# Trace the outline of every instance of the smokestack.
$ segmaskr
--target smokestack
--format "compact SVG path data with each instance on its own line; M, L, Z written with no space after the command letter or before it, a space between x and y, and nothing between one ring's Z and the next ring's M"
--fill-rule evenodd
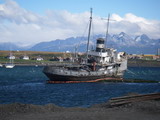
M98 38L97 41L96 52L101 52L104 48L105 47L104 42L105 40L102 38Z

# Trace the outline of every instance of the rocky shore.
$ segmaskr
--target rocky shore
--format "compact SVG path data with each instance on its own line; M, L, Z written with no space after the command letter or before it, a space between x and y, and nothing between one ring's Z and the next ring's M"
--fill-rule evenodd
M160 101L159 99L157 100L152 100L142 101L125 104L118 106L110 106L110 103L108 102L101 104L99 104L86 108L75 107L69 108L60 107L53 104L42 105L22 104L18 103L8 104L1 104L0 107L0 119L3 120L159 120L160 118Z

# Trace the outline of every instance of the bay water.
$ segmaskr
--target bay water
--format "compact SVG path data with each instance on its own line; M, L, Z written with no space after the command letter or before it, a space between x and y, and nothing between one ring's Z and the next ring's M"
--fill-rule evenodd
M33 104L37 104L42 105L51 103L59 106L68 107L80 106L81 107L87 107L91 106L95 104L103 103L107 101L111 98L126 95L130 93L139 93L137 94L155 93L160 92L160 83L109 83L105 82L89 83L82 83L60 84L46 84L46 80L48 80L48 78L42 73L43 67L27 66L16 66L12 69L7 69L3 67L0 68L0 104L19 103ZM129 67L124 76L124 78L129 79L155 80L160 81L160 68L156 67Z

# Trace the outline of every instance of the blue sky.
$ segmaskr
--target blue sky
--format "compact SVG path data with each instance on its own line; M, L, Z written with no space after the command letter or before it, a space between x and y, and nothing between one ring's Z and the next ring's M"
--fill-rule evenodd
M95 34L101 34L105 33L106 29L106 21L101 20L102 17L107 17L109 12L112 20L113 19L117 22L111 22L109 30L110 34L118 34L123 31L129 35L135 36L145 34L154 39L160 38L160 11L159 13L160 0L0 0L0 43L5 42L13 42L17 44L24 45L30 45L35 44L41 42L49 41L57 39L65 39L69 37L74 37L81 36L84 32L88 23L90 14L89 12L91 7L93 8L93 18L94 30Z
M155 19L160 20L160 11L159 13L160 0L13 0L15 1L22 7L26 9L40 14L44 14L46 10L66 10L72 13L78 13L86 11L88 11L90 7L93 7L94 13L100 16L106 16L109 12L110 14L114 13L118 14L122 16L123 16L127 13L132 13L138 16L143 17L149 19ZM2 4L2 2L5 0L0 0Z

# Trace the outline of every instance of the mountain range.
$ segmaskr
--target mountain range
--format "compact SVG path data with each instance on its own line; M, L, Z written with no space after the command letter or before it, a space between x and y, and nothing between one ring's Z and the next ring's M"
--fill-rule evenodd
M147 35L143 34L138 36L132 37L134 36L130 36L123 32L122 32L119 34L108 35L106 45L107 47L111 47L117 49L117 51L124 51L130 54L157 54L157 49L160 48L160 39L150 39ZM12 47L12 50L18 50L37 51L42 51L61 52L65 52L67 51L74 52L76 47L79 52L84 52L86 51L87 37L71 37L63 40L59 39L58 39L46 42L41 42L29 48L20 47L12 43L0 43L0 50L10 50ZM94 35L91 40L90 43L90 49L95 48L96 40L97 38L106 36L102 35L98 34L100 35Z

